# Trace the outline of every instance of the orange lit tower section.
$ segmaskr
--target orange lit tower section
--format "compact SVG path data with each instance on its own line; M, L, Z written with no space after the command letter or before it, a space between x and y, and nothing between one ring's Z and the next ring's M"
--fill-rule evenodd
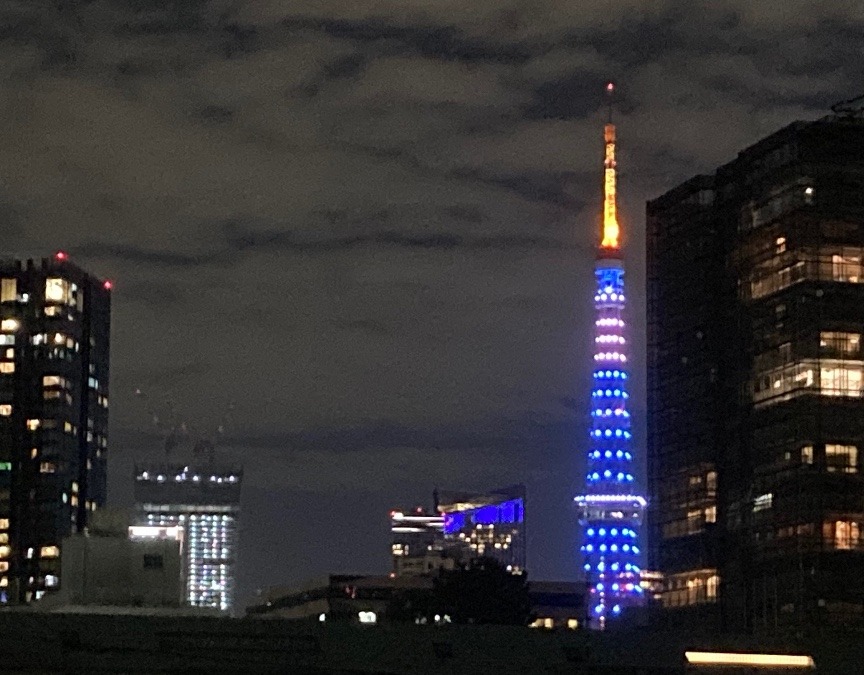
M617 220L616 179L616 163L615 154L616 134L614 124L607 123L604 130L605 153L604 168L604 202L603 225L603 236L601 244L601 249L615 251L619 249L619 240L620 230Z
M647 501L635 491L630 413L628 409L628 354L624 316L625 302L624 269L620 246L620 229L617 218L616 189L615 126L609 122L604 129L605 148L603 230L595 267L595 344L590 438L585 493L575 498L584 530L581 549L586 577L589 582L591 625L603 629L609 618L619 614L628 606L641 604L643 591L640 585L640 565L639 530ZM614 86L610 84L606 90L611 94Z

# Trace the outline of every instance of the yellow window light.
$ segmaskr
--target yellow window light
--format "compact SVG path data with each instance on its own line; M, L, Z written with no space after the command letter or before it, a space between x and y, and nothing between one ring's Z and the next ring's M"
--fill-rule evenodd
M771 668L783 667L792 668L815 669L815 664L812 657L807 655L793 655L750 653L709 652L686 651L685 656L688 664L711 666L745 666Z

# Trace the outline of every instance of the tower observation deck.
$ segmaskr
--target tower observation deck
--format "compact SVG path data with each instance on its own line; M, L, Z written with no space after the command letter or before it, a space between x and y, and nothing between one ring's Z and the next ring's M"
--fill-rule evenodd
M594 627L603 629L609 618L619 614L626 607L642 603L643 591L640 585L640 562L639 531L646 502L635 487L628 386L629 382L628 355L624 314L626 297L616 198L616 128L611 122L605 125L604 200L602 237L595 265L595 343L590 435L585 492L575 498L583 531L581 550L589 591L590 624ZM611 94L614 86L610 83L606 90Z

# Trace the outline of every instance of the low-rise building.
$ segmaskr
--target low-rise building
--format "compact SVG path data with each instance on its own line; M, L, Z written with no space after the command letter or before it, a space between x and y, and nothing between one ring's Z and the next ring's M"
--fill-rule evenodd
M276 587L264 593L259 603L247 608L247 615L262 618L280 618L361 623L395 623L406 621L405 607L422 607L431 600L434 586L434 577L427 575L412 575L398 576L391 574L386 576L332 575L316 578L296 588ZM546 628L577 628L584 621L584 585L570 582L532 581L529 585L529 595L536 620L532 626Z

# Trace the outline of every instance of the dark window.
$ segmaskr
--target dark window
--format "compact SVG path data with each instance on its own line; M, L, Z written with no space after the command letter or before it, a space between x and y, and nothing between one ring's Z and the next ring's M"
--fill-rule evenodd
M154 555L143 555L143 567L146 569L163 569L163 559L162 555Z

